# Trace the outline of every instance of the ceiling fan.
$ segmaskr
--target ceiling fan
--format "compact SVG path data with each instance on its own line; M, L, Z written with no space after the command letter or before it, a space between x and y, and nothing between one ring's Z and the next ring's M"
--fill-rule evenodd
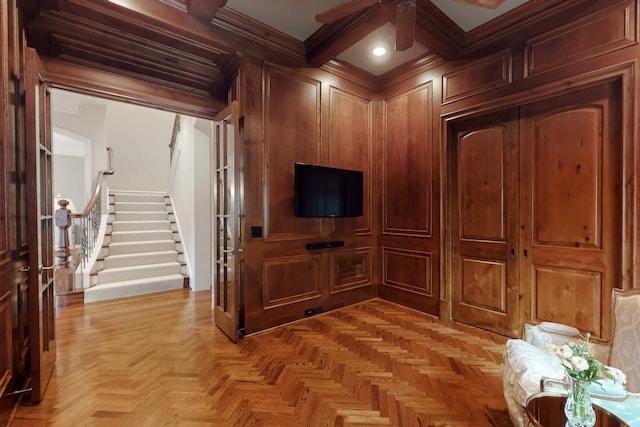
M314 17L318 23L330 24L339 19L373 6L378 5L384 2L396 2L395 24L396 30L396 51L402 51L412 47L415 35L416 9L416 0L350 0L318 14ZM454 2L467 4L484 8L495 9L506 0L450 0Z
M330 24L339 19L360 11L372 6L386 2L394 1L396 4L396 15L395 19L396 35L396 51L402 51L408 49L413 45L416 15L416 4L415 0L351 0L316 15L315 18L317 22L325 24Z

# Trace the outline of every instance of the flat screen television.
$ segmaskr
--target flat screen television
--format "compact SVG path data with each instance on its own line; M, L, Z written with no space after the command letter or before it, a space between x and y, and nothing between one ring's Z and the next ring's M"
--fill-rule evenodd
M363 172L359 171L321 166L302 163L295 163L295 216L300 217L355 217L363 215Z

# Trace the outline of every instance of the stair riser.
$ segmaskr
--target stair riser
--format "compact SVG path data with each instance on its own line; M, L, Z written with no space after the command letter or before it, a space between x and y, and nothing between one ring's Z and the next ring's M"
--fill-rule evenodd
M175 242L172 240L159 241L126 243L117 243L109 245L109 255L117 255L134 253L139 252L151 252L175 250L176 246Z
M173 239L173 232L170 230L156 230L152 231L142 231L120 232L113 232L111 236L111 243L134 242L140 242L158 240L169 240Z
M170 220L169 213L165 211L148 212L140 211L123 211L121 212L117 212L114 214L115 218L114 222L117 221L151 221L166 220Z
M174 275L165 277L156 277L148 279L142 279L134 281L114 283L115 284L97 286L87 289L84 294L84 302L89 303L147 294L172 290L183 289L184 279L181 275Z
M116 212L125 211L167 211L167 206L163 203L148 203L126 202L115 202L114 207Z
M106 283L155 277L177 274L181 273L181 267L179 263L175 262L175 263L139 266L120 269L105 269L98 273L97 281L98 285Z
M171 223L167 220L165 221L117 221L113 222L112 227L112 231L116 232L123 231L140 231L163 230L172 230Z
M117 193L113 195L113 200L116 202L136 202L159 203L165 203L165 194L149 194L127 193Z

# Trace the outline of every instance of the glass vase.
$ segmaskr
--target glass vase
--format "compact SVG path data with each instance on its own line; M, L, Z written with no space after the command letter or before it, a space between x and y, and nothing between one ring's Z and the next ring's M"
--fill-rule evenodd
M570 377L569 382L568 394L565 405L564 410L567 420L567 427L590 427L594 426L596 419L590 396L590 382L580 381Z

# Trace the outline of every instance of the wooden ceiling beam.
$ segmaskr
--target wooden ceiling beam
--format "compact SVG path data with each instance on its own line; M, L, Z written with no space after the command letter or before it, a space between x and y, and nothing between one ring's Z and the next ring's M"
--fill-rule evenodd
M209 24L220 8L222 8L227 2L227 0L186 0L186 4L188 13L201 23Z
M307 62L313 66L320 67L346 50L378 28L388 22L388 16L378 7L372 7L366 9L359 13L341 19L331 24L325 25L313 34L305 41L305 45L307 53Z
M454 60L459 59L461 55L459 47L465 35L464 31L459 27L433 3L425 1L417 1L416 20L416 31L415 35L416 41L428 48L433 53L446 60Z

